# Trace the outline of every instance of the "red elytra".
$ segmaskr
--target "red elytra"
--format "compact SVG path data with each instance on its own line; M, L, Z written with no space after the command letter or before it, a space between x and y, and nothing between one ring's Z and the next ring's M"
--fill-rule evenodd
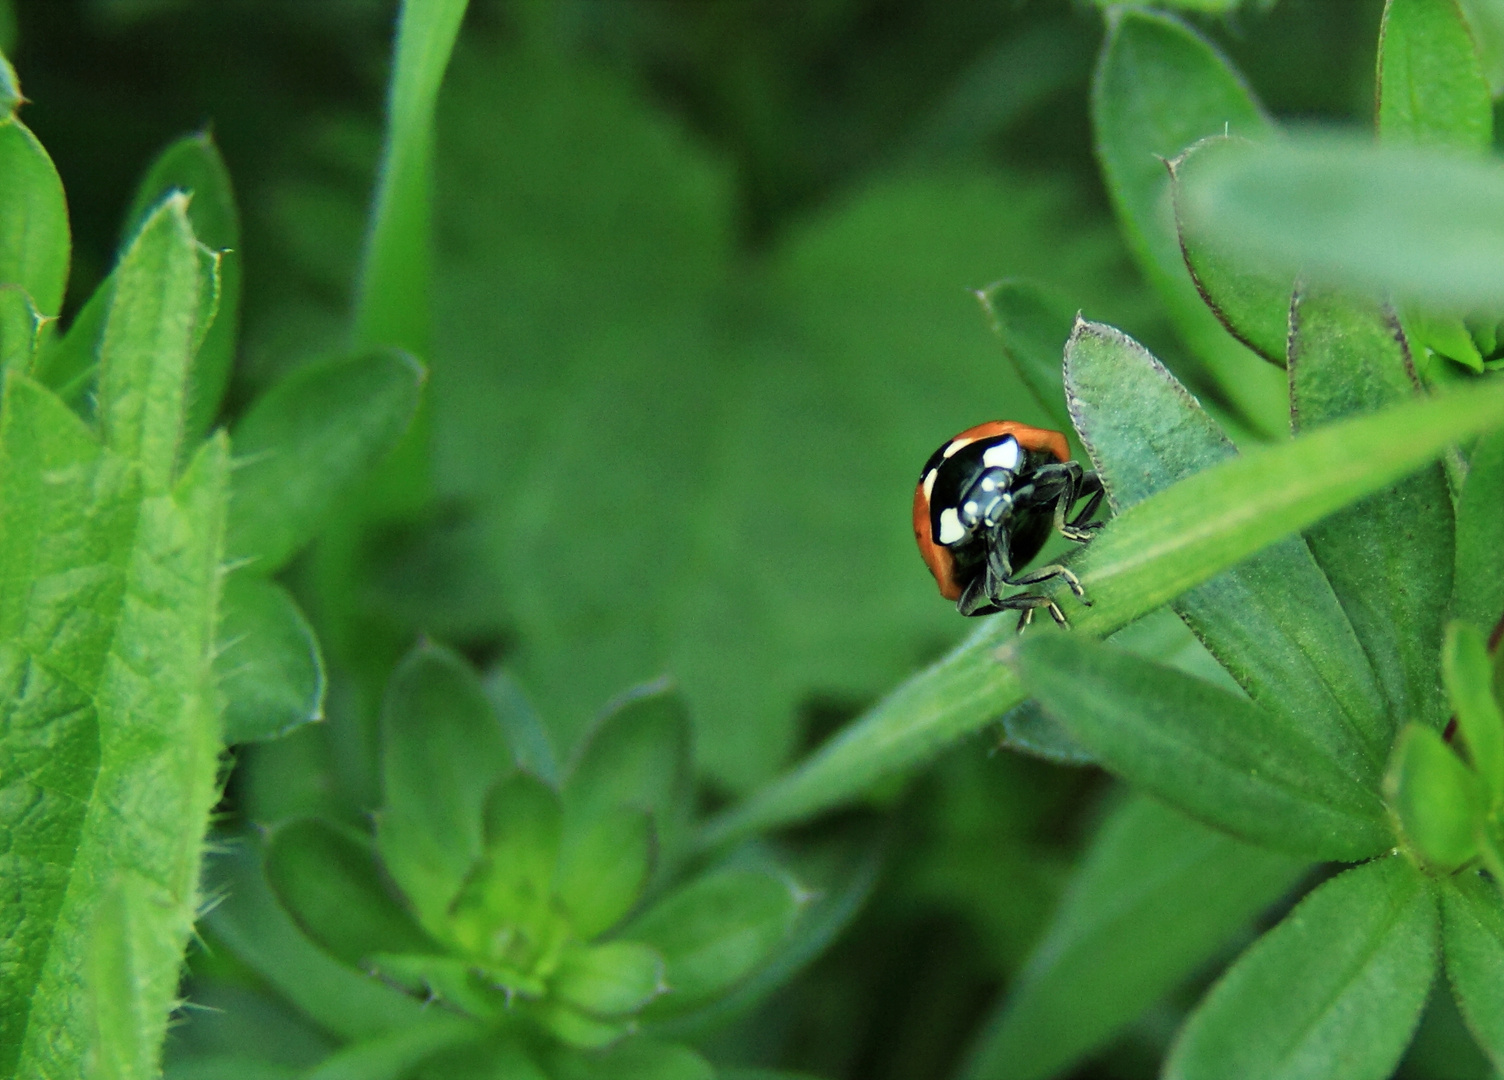
M932 535L929 500L925 494L922 475L916 486L913 507L913 524L916 542L922 557L935 579L944 598L951 601L959 600L963 588L954 577L954 559L949 549L935 542ZM1069 461L1069 445L1061 432L1039 428L1013 421L995 420L978 424L959 433L945 443L943 450L959 442L971 442L986 438L1011 435L1024 450L1049 452L1061 463Z

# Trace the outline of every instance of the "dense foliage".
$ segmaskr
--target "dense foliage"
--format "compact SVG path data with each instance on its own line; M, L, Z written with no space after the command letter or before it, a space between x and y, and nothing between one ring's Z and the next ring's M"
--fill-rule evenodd
M1495 156L1494 102L1504 91L1504 6L1494 0L1166 0L1158 5L808 3L419 0L221 4L206 0L0 0L0 1076L349 1078L1045 1080L1050 1077L1487 1077L1504 1068L1504 177ZM908 535L914 472L945 436L994 415L1060 430L1104 481L1111 520L1084 548L1057 541L1090 602L1057 591L1069 628L962 618L936 595Z

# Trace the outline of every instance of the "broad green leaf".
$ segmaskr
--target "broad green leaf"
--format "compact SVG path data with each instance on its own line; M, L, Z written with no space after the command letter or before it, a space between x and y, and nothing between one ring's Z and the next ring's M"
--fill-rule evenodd
M35 137L12 112L0 120L0 211L0 285L18 285L28 293L40 313L55 316L61 308L69 268L70 238L67 208L63 188L52 161Z
M1330 581L1368 655L1395 725L1407 721L1441 725L1447 714L1438 676L1442 635L1451 594L1455 536L1452 503L1444 471L1438 462L1359 502L1307 531L1309 548ZM1293 427L1299 431L1413 399L1419 387L1403 332L1393 314L1374 305L1327 292L1303 289L1292 306L1289 364Z
M609 706L586 737L569 772L564 789L569 830L586 827L594 819L619 813L624 808L650 814L660 848L669 859L677 854L689 816L692 785L692 731L685 701L676 689L663 681L634 689Z
M632 909L647 887L656 863L656 840L652 817L645 811L624 806L594 814L583 814L566 805L566 817L555 890L576 935L589 940L614 926Z
M547 728L517 681L506 670L498 668L485 677L483 685L485 693L500 721L515 755L518 766L557 788L561 782L561 774Z
M1403 837L1422 862L1443 872L1451 872L1478 856L1477 830L1484 811L1476 777L1435 730L1412 723L1400 733L1385 781L1385 795Z
M90 690L97 712L99 756L80 829L61 866L51 872L79 883L111 880L117 873L130 873L146 887L134 951L142 1046L159 1048L176 995L183 952L198 907L198 871L210 810L219 797L220 749L211 665L228 477L228 444L222 437L203 444L173 488L141 500L134 530L91 549L65 518L62 531L38 538L50 554L29 553L63 572L58 578L31 576L18 564L35 610L10 608L0 622L15 627L14 612L28 615L13 643L20 646L39 629L37 616L63 619L53 629L60 671L70 671L79 690ZM93 1036L86 1003L89 928L99 896L91 888L73 887L51 911L47 955L22 1009L10 1000L0 1012L26 1017L18 1070L23 1075L79 1075ZM32 388L30 406L50 412L48 427L80 423L41 388ZM107 485L100 506L92 490L82 505L108 522L122 523ZM60 488L56 498L91 471L84 466L34 478ZM92 653L91 635L109 627L108 658ZM13 507L14 486L0 478L0 502ZM119 591L118 569L100 575L100 562L125 567L124 592ZM40 523L34 519L17 525L21 536ZM9 413L18 400L12 395L3 408ZM53 730L67 743L67 728Z
M399 21L387 111L387 133L370 229L359 282L353 336L356 347L395 346L425 357L430 351L431 227L434 113L439 90L468 0L404 0Z
M1220 135L1203 138L1168 163L1177 231L1184 261L1201 298L1228 332L1266 360L1284 367L1290 302L1295 283L1293 274L1266 273L1220 248L1215 238L1192 232L1181 211L1182 190L1209 159L1242 140Z
M213 322L199 328L201 339L194 354L189 379L185 436L190 439L203 435L214 421L230 377L238 338L241 280L239 219L229 174L211 134L204 132L181 138L166 148L156 159L141 182L127 216L126 239L135 234L151 208L172 190L188 193L188 217L196 238L217 254L217 300Z
M600 945L580 947L565 953L551 983L552 990L570 1004L590 1014L609 1017L633 1014L666 990L663 959L652 949L637 942L617 941Z
M1109 646L1069 635L1044 633L1030 636L1004 652L1028 692L1105 766L1193 817L1247 841L1308 858L1358 861L1393 844L1377 792L1353 778L1295 718L1268 711L1208 683Z
M514 769L511 750L474 674L461 658L433 645L420 645L405 659L392 677L381 719L383 799L377 830L377 843L385 866L415 907L421 923L431 931L445 923L452 900L484 848L483 815L485 800L497 782Z
M1036 701L1027 699L1004 714L1000 721L1003 735L1002 745L1009 749L1041 758L1059 765L1076 766L1097 764L1094 754L1074 738L1062 723L1041 708Z
M994 331L1001 340L1005 357L1058 431L1072 433L1062 376L1062 347L1074 325L1071 305L1053 292L1028 282L1000 281L976 293Z
M27 374L32 374L32 361L43 339L43 328L48 324L37 311L30 297L19 285L0 285L0 370L13 370Z
M258 400L232 430L237 463L228 547L232 557L254 561L255 573L272 574L313 537L355 485L398 443L415 413L425 372L410 355L393 350L374 350L310 364L282 380Z
M1376 781L1386 759L1393 727L1367 657L1331 587L1302 538L1290 535L1174 600L1172 607L1257 704L1297 720L1357 776ZM1136 342L1110 330L1080 323L1067 348L1066 376L1073 417L1115 509L1120 512L1182 479L1237 455L1215 422L1160 363Z
M1438 909L1427 882L1402 857L1388 857L1345 872L1314 890L1282 922L1256 942L1222 977L1181 1030L1164 1070L1165 1080L1205 1080L1340 1077L1344 1080L1381 1080L1389 1075L1408 1043L1428 994L1437 963Z
M1271 124L1241 78L1209 43L1171 16L1126 7L1112 13L1091 96L1098 155L1107 186L1139 265L1158 289L1180 333L1207 367L1216 387L1232 401L1248 423L1267 438L1281 431L1285 403L1283 380L1229 335L1199 295L1180 252L1169 190L1170 176L1164 165L1204 137L1226 134L1255 139L1270 133Z
M1504 1068L1504 985L1498 975L1504 967L1504 909L1498 889L1475 873L1465 873L1446 880L1441 889L1442 933L1446 972L1458 1004L1471 1032L1497 1068Z
M1129 508L1113 519L1073 565L1095 606L1084 610L1062 597L1078 636L1102 637L1159 607L1273 542L1426 465L1452 444L1504 424L1504 386L1485 383L1429 400L1416 401L1329 425L1288 442L1207 468ZM861 797L875 781L917 766L963 735L978 730L1024 699L1020 682L995 662L995 648L1013 637L1014 619L990 619L959 647L891 693L802 764L760 790L756 796L709 821L699 839L709 845L803 818ZM1108 328L1086 324L1092 334L1129 349L1129 339Z
M1305 864L1234 840L1142 796L1130 796L1116 807L1097 832L1042 940L985 1025L961 1073L963 1080L1042 1080L1060 1073L1104 1045L1137 1016L1204 965L1260 913L1294 885Z
M265 853L265 872L275 894L308 936L345 964L361 970L368 969L371 956L384 952L439 952L438 946L420 930L402 904L390 894L371 842L331 823L312 818L289 822L272 833Z
M154 1018L144 1015L138 988L135 938L140 920L139 907L148 902L145 888L123 876L105 885L92 931L89 969L87 974L91 1008L96 1027L93 1056L89 1064L89 1076L98 1080L150 1080L159 1075L158 1046L145 1040L145 1033L152 1030Z
M1198 171L1195 184L1186 184L1182 206L1189 228L1211 237L1236 256L1270 271L1300 272L1311 281L1383 294L1436 311L1504 310L1504 173L1495 162L1405 145L1377 146L1350 136L1314 133L1230 150Z
M220 888L222 899L205 916L204 927L212 943L225 948L321 1028L343 1039L360 1040L420 1021L424 1014L422 1003L338 961L305 936L273 895L263 876L261 860L251 841L235 841L227 853L209 862L209 883Z
M86 394L97 373L106 321L112 301L114 278L112 274L99 284L80 310L75 314L65 333L49 335L43 342L33 367L35 378L80 412L93 410L93 402L89 401Z
M644 942L657 950L664 960L667 992L648 1009L648 1016L661 1017L683 1012L726 991L766 962L790 931L805 900L789 880L766 871L734 868L712 872L670 893L621 930L620 939Z
M1496 811L1504 802L1504 713L1493 691L1494 662L1488 654L1486 637L1473 625L1455 621L1448 626L1442 657L1442 675L1461 736L1471 762L1480 779L1488 808Z
M1377 127L1382 139L1487 151L1492 139L1492 101L1473 35L1458 0L1387 0L1380 29L1377 94Z
M106 446L140 466L147 493L158 494L167 488L175 471L183 433L186 386L200 311L201 287L199 248L187 216L187 197L179 194L160 202L125 251L117 268L100 349L98 417Z
M290 594L281 585L243 573L230 575L225 582L215 661L216 674L223 701L224 737L227 744L278 738L302 725L323 719L325 676L322 654L314 631Z
M1498 553L1504 550L1504 432L1495 432L1479 440L1470 455L1468 474L1456 501L1456 559L1451 607L1453 617L1487 629L1504 617L1504 575L1498 572Z

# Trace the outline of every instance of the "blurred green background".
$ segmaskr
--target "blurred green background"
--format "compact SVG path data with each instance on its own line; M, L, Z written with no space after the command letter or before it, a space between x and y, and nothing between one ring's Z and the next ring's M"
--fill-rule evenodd
M917 467L952 432L993 416L1043 423L1045 414L1010 372L972 291L1014 275L1051 284L1071 305L1137 336L1194 384L1197 377L1120 241L1092 151L1087 88L1103 25L1096 5L1048 0L571 0L472 4L438 110L431 498L380 527L328 538L293 574L330 656L331 722L243 755L223 811L261 822L307 808L354 815L371 806L371 709L395 657L422 633L517 674L565 751L598 708L628 685L668 673L681 683L696 715L699 766L721 799L750 790L960 637L968 627L938 595L912 547L908 511ZM0 0L0 45L25 79L25 119L53 156L68 192L76 245L70 311L107 271L138 174L172 137L209 126L229 163L244 217L245 323L231 406L289 369L341 347L376 163L395 5L387 0ZM718 1036L712 1055L844 1077L944 1076L1041 927L1075 850L1102 808L1102 779L999 753L972 741L888 802L903 804L875 900L835 950L761 1011ZM1368 121L1380 4L1369 0L1284 0L1196 21L1226 51L1270 110L1283 118ZM1177 1017L1172 1002L1082 1075L1149 1076Z

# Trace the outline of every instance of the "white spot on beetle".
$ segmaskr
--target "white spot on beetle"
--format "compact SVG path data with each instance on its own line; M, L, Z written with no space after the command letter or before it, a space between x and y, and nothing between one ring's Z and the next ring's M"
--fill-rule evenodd
M959 517L955 508L947 508L940 514L940 531L938 539L941 544L951 544L960 540L966 535L966 531L960 522Z
M927 502L931 498L933 489L938 475L938 469L934 469L927 473L923 479L922 485L924 496Z
M983 455L983 464L988 467L1000 468L1010 471L1015 470L1020 460L1020 449L1018 443L1011 436L1003 441L987 449Z
M943 458L948 459L963 448L977 440L970 438L953 440L945 449L942 455Z
M975 516L978 511L978 504L974 501L967 501L964 505L964 511L970 516Z

